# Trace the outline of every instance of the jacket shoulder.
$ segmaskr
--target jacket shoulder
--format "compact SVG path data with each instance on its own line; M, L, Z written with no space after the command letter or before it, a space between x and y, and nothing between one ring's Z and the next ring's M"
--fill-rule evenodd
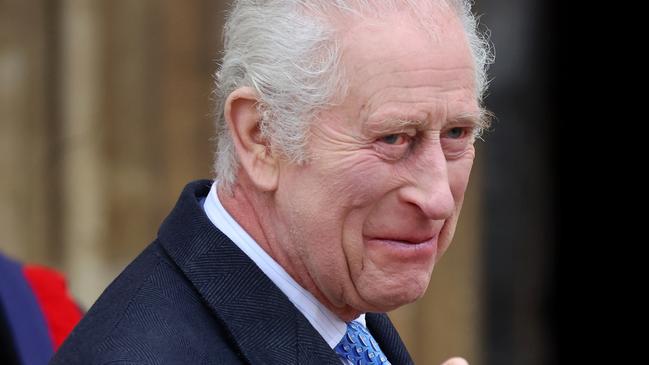
M214 363L236 363L240 361L224 327L204 304L202 298L183 274L168 257L156 240L112 282L73 331L52 360L51 364L118 364L189 363L193 364Z

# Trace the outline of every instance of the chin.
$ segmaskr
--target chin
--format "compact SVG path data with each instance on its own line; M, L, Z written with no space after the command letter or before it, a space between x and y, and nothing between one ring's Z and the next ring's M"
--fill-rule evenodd
M398 308L404 305L412 303L419 299L425 294L429 280L426 280L425 283L416 284L413 280L409 284L383 288L366 292L361 294L370 309L365 311L375 312L387 312Z

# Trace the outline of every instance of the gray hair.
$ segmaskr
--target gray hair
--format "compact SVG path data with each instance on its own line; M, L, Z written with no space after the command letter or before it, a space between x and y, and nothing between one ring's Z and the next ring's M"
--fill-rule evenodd
M261 136L269 142L272 151L281 153L283 157L294 163L301 163L307 160L305 149L309 127L318 111L336 104L345 96L347 88L343 67L340 63L341 49L332 14L351 17L370 16L378 17L387 10L407 9L428 30L431 26L431 21L421 14L431 14L430 5L451 6L463 24L475 65L477 96L480 102L488 85L486 73L487 67L493 60L488 34L481 34L478 30L478 23L471 11L472 0L240 0L235 0L227 18L224 30L224 52L220 70L216 73L217 119L217 154L214 168L220 182L227 191L232 187L236 177L238 162L234 145L224 115L225 101L234 90L241 87L252 87L260 97L257 106L261 116L260 127Z

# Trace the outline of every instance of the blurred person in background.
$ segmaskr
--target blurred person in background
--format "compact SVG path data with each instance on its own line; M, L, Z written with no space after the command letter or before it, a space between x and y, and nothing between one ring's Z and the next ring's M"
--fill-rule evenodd
M47 364L51 357L82 316L82 312L68 293L64 277L56 271L43 266L23 264L0 254L0 364L7 365L32 365Z
M234 2L225 25L224 57L217 75L218 113L217 180L189 183L160 229L157 238L105 291L54 357L53 364L157 363L172 364L409 364L413 361L385 312L417 300L425 293L434 266L451 243L475 155L474 142L489 122L481 101L486 87L486 68L491 59L486 40L477 31L469 0L395 0L373 1L288 0L266 1L243 0ZM455 358L446 363L462 364L466 361Z

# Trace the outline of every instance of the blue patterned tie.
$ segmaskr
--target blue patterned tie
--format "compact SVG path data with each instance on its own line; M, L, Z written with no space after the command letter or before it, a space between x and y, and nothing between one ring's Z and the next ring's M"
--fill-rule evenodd
M377 343L365 327L360 324L350 321L347 325L347 331L340 342L335 348L336 353L342 358L347 360L356 365L391 365L379 347Z

